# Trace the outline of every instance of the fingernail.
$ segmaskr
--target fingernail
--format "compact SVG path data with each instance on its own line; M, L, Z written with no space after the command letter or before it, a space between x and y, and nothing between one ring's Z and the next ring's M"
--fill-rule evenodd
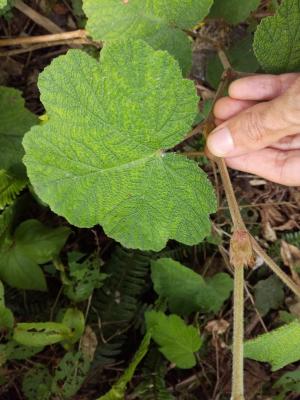
M230 131L227 127L223 127L223 128L218 129L211 133L208 138L207 145L212 154L213 154L219 157L223 157L226 156L231 153L234 149L234 144L232 136Z

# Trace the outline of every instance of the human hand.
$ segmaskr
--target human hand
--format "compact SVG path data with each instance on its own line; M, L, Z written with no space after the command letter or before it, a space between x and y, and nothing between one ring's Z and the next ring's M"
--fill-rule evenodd
M291 186L300 186L300 72L280 75L258 75L242 78L233 82L229 88L229 97L224 97L216 102L214 109L217 127L208 137L207 146L210 152L216 156L225 158L227 165L232 168L261 176L271 181Z

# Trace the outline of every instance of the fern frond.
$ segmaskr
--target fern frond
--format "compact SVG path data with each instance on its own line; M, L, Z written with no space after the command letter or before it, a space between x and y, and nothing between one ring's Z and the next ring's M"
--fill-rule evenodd
M12 204L15 199L19 193L23 190L27 183L27 179L23 177L18 177L2 169L0 172L0 209L2 209L8 205Z
M292 232L286 233L282 235L282 239L291 244L297 247L300 247L300 231L295 231L297 232Z
M149 354L145 357L144 365L141 376L143 377L143 381L137 386L133 393L132 397L136 399L147 400L175 400L175 398L167 389L165 380L166 368L164 361L157 349L152 349Z
M118 247L112 256L110 260L102 270L108 275L103 287L94 292L93 307L96 311L97 317L101 320L102 336L106 342L99 346L94 359L102 363L104 359L108 359L110 363L120 351L123 344L126 339L126 331L131 326L140 304L139 300L146 287L146 279L150 270L149 266L151 259L151 255L135 251L131 251Z

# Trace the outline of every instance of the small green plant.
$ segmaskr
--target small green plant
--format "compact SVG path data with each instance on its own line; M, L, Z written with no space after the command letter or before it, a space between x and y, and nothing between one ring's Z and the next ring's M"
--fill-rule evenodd
M276 370L300 359L296 349L299 338L299 322L295 320L243 344L244 270L253 260L254 253L260 255L280 279L273 276L259 282L254 288L256 306L264 315L281 305L284 297L282 281L299 297L300 288L263 250L247 229L242 219L225 162L221 159L216 160L226 195L233 226L230 243L230 261L234 271L234 280L226 273L220 272L204 277L190 268L183 258L190 247L221 245L222 238L212 240L210 215L217 211L217 199L212 185L206 174L192 158L199 156L203 141L192 142L201 131L206 138L215 127L212 112L213 102L225 94L231 81L245 74L263 70L272 73L300 71L300 0L283 0L280 5L269 4L269 10L276 11L275 15L262 19L257 28L257 19L252 15L260 1L212 0L83 0L83 9L87 18L86 29L101 51L99 55L91 55L82 49L73 49L55 59L39 76L38 86L46 113L40 120L26 109L20 93L14 89L0 87L0 163L0 278L0 365L34 357L33 365L23 374L22 391L26 399L72 398L80 390L90 370L116 361L126 342L132 340L128 332L133 329L141 344L123 372L98 400L122 400L138 366L149 352L180 369L190 369L202 361L199 355L205 346L204 325L200 318L217 315L234 290L233 367L232 400L244 400L243 373L244 349L246 357L268 363ZM216 53L207 63L206 80L216 91L214 100L206 103L202 113L193 80L187 79L192 63L193 40L208 43ZM41 296L55 282L59 290L47 293L51 301L46 320L37 315L26 322L17 307L12 287L25 291L24 308L34 302L34 294L26 298L27 291L38 291ZM221 45L201 28L206 17L230 29L241 22L249 22L247 31L237 43ZM55 363L44 364L41 355L51 351L53 344L60 350ZM173 398L162 383L165 372L157 367L160 398ZM101 244L104 236L112 248L110 260L106 261L106 247ZM285 394L291 386L282 381L277 381ZM88 244L82 245L81 232L88 232ZM139 386L140 393L152 393L152 388ZM264 296L273 290L275 294L268 302ZM34 212L28 211L27 203L33 205ZM187 140L191 148L186 152Z

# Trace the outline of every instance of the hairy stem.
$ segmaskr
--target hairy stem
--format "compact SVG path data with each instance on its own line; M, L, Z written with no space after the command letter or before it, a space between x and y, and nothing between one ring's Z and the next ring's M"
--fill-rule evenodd
M235 268L234 279L234 311L233 334L233 346L232 350L233 354L232 382L232 393L231 400L244 400L244 380L243 376L244 372L243 370L244 360L243 344L244 334L244 265L239 267Z

